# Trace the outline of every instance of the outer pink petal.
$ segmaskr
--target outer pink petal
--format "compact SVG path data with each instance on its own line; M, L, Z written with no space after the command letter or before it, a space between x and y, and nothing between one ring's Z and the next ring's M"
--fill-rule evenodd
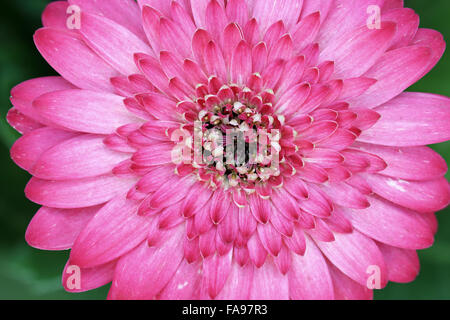
M251 289L250 300L289 300L289 281L288 276L281 273L276 266L273 261L269 260L261 267L255 269L253 279L253 284Z
M29 225L26 232L25 239L30 246L43 250L63 250L70 249L79 234L100 208L99 206L77 209L59 209L46 207L42 207L35 215Z
M449 204L450 200L450 189L448 181L443 177L435 180L423 181L410 181L388 177L376 174L366 174L366 180L374 192L386 199L393 202L416 211L423 212L433 212L441 210Z
M42 22L44 27L48 27L67 30L67 23L68 19L67 10L69 3L66 1L55 1L48 4L42 14Z
M303 256L292 254L292 263L291 268L288 274L289 278L289 284L290 298L296 300L332 300L334 297L332 280L330 276L328 265L322 253L312 241L307 238L306 250Z
M329 269L331 276L333 280L335 299L338 300L372 300L373 296L373 290L368 289L366 285L362 285L348 277L333 265L329 262Z
M6 119L9 125L15 129L18 132L22 134L26 134L42 127L42 124L26 116L20 112L17 108L14 107L9 110L7 114Z
M442 142L450 139L450 103L450 98L432 94L407 92L402 94L374 110L381 115L381 119L371 128L363 132L358 139L359 141L391 146L417 146Z
M182 261L172 278L161 292L158 297L158 299L165 300L190 300L198 298L199 287L201 282L201 263L197 262L189 263L185 260Z
M362 143L358 143L353 146L356 147L381 157L387 164L387 168L379 173L385 175L402 179L423 181L435 179L444 176L447 171L447 165L444 159L436 152L430 148L421 146L415 147L388 147Z
M32 174L39 178L55 180L76 179L85 178L110 173L115 166L129 157L127 153L121 153L113 151L106 147L103 142L104 136L90 135L81 135L61 143L44 153L37 161L32 170Z
M34 177L30 180L25 189L26 196L32 201L47 206L59 208L77 208L101 204L108 201L117 195L128 191L135 182L134 178L117 177L112 175L77 180L55 181L42 180Z
M223 288L219 294L216 298L218 300L245 300L249 299L253 281L254 267L250 262L241 268L236 262L232 264L231 271L225 284Z
M184 225L169 231L160 247L149 247L147 242L143 242L140 246L124 256L120 259L116 268L114 278L109 297L113 299L152 299L162 290L175 274L183 258L183 250Z
M149 46L127 29L116 23L106 18L89 14L83 12L80 32L86 40L87 44L103 59L122 74L127 75L138 73L138 69L134 61L133 53L143 53L150 54L151 50Z
M62 90L43 95L34 101L33 106L43 117L54 123L69 129L83 132L103 134L109 134L114 132L118 127L139 121L125 108L122 97L108 93L103 93L86 90Z
M117 260L98 266L91 268L79 268L80 282L80 288L74 287L71 277L75 272L68 267L72 266L72 262L69 260L64 268L62 280L62 284L65 290L72 293L76 293L88 291L98 288L112 281Z
M147 236L151 219L137 215L137 204L123 196L118 196L110 201L100 210L83 230L76 240L72 248L71 255L71 262L76 265L87 268L92 267L106 263L115 259L126 253L141 243Z
M45 77L28 80L14 87L11 91L11 102L19 111L28 117L40 122L47 123L39 114L36 110L32 108L32 103L35 99L44 94L55 91L69 89L76 89L73 85L63 78L52 76L50 77Z
M416 250L410 250L398 248L380 243L378 245L384 257L385 262L387 267L388 275L389 280L394 282L405 283L413 281L419 273L420 265L418 256Z
M335 233L335 242L324 242L316 241L317 245L328 259L339 269L350 278L362 285L366 285L368 282L370 274L366 273L370 266L377 266L380 270L381 282L380 284L383 288L387 282L387 273L383 257L377 246L373 240L355 230L352 231L354 232L345 234Z
M79 6L83 12L89 13L105 17L127 28L142 39L146 39L142 27L139 9L134 0L114 0L102 1L80 0L69 0L68 2Z
M118 76L117 72L93 52L78 36L65 31L48 28L42 28L35 33L34 38L37 47L41 54L56 71L66 79L80 88L113 92L114 90L110 82L110 78Z
M31 170L41 155L46 151L62 142L70 139L76 136L76 133L61 130L48 127L40 128L27 133L22 137L17 140L11 149L11 157L17 165L27 171Z
M395 23L387 22L382 24L381 29L368 30L367 26L363 26L350 32L343 33L340 37L336 39L321 52L320 57L320 61L325 61L330 60L334 61L336 67L334 77L340 77L349 78L358 77L365 73L370 68L371 68L378 59L389 47L396 32L397 27Z
M386 52L364 76L378 80L375 84L371 87L361 96L351 101L351 105L370 107L376 107L390 100L402 92L417 81L423 76L429 65L432 57L432 51L430 48L421 46L409 46Z
M434 239L433 230L422 215L409 209L398 206L378 197L368 197L372 207L362 210L352 210L347 217L351 222L354 227L363 233L381 242L394 246L409 249L423 249L432 245ZM382 227L379 226L382 221Z

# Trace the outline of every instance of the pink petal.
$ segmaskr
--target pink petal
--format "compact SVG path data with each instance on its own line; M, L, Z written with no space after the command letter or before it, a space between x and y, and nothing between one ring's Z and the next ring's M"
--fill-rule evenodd
M254 267L253 265L249 263L242 267L236 263L232 263L231 270L226 282L223 287L223 288L219 294L216 298L218 300L242 300L249 299L253 281Z
M131 178L116 177L111 175L97 177L77 180L55 181L42 180L34 177L30 180L25 189L26 196L32 201L42 205L59 208L77 208L91 206L104 203L115 197L117 195L128 191L135 182L135 179Z
M201 268L200 263L189 263L185 260L183 260L175 273L172 278L161 292L158 297L158 299L165 300L188 300L195 299L200 286L201 276L200 272Z
M82 22L80 31L89 46L103 59L121 73L125 75L135 74L139 72L133 58L134 53L151 53L150 48L139 38L127 29L112 21L106 18L94 15L84 13L82 16Z
M397 23L397 31L394 38L393 38L391 47L389 49L391 50L403 47L408 45L413 39L417 32L419 25L419 16L412 9L406 8L397 8L389 11L383 14L383 21L391 21Z
M439 61L445 52L446 44L442 34L435 30L419 28L412 42L413 45L422 45L430 48L432 52L430 61L429 62L428 67L424 70L423 75L427 74Z
M34 176L39 178L55 180L76 179L84 178L101 175L111 172L116 165L129 157L127 154L113 151L107 148L103 142L104 136L86 135L82 135L63 142L45 152L37 161L32 170Z
M229 20L237 23L241 26L245 26L249 18L247 4L246 0L229 0L228 2L227 0L226 11Z
M126 299L152 299L162 290L175 274L183 259L183 251L182 240L184 233L184 225L170 231L166 236L164 243L161 247L149 247L145 241L135 249L122 257L119 261L117 265L110 294L110 298L119 300ZM132 272L128 271L135 270Z
M146 238L151 220L137 215L137 205L133 201L129 200L122 196L118 196L106 204L90 221L77 238L72 248L71 255L71 262L76 265L87 268L103 264L113 260L121 256L134 248Z
M40 53L54 69L66 79L78 87L85 89L106 91L113 92L113 88L109 80L113 77L118 76L118 72L110 66L93 52L78 36L65 31L46 28L42 28L37 31L34 36L35 43Z
M275 265L273 261L267 261L263 267L255 269L253 279L253 284L251 289L250 298L252 300L289 300L289 281L287 275L282 275Z
M37 98L42 95L50 92L68 89L75 89L75 87L66 80L61 77L54 77L45 77L28 80L14 87L11 91L11 102L20 112L34 120L47 124L49 122L44 120L39 113L32 107L32 102Z
M48 4L42 14L42 22L44 27L52 28L57 29L63 29L67 30L67 22L68 16L66 12L69 5L67 1L55 1Z
M431 49L427 47L417 46L410 46L401 48L386 52L364 76L378 80L375 84L368 89L365 93L351 101L351 105L359 106L374 107L378 106L390 100L402 92L421 78L430 63L432 55Z
M223 256L216 254L213 256L203 260L203 285L206 291L213 300L220 292L224 286L226 282L231 271L232 255L232 250L229 253Z
M66 250L71 248L77 237L84 228L100 208L99 206L79 209L59 209L46 207L42 207L35 215L28 226L25 237L28 244L33 247L43 250Z
M356 147L381 157L387 164L387 168L379 173L385 175L406 180L419 181L432 180L444 176L447 171L447 165L444 159L436 152L430 148L421 146L415 147L388 147L362 143L358 143L355 147Z
M333 281L335 298L337 300L373 300L373 291L367 288L367 285L362 285L348 277L333 265L330 263L328 263L331 276Z
M402 94L374 110L381 115L381 119L371 128L362 133L358 140L371 143L392 146L417 146L442 142L450 139L450 122L446 119L450 119L450 99L446 97L432 94L407 92Z
M420 267L419 260L417 253L415 250L402 249L379 243L378 246L383 255L385 260L388 273L389 280L394 282L405 283L411 282L415 279L419 272Z
M312 241L308 239L304 256L293 254L292 265L288 275L289 277L289 286L290 298L294 300L331 300L334 298L333 285L327 263L322 253Z
M245 84L249 78L252 70L252 54L251 49L247 42L246 43L243 39L238 45L234 51L232 57L230 72L232 81L233 81L239 84Z
M259 0L253 0L253 17L257 18L263 32L271 25L277 21L282 20L288 29L292 28L297 22L300 15L303 3L303 0L275 0L271 1Z
M76 293L88 291L98 288L106 284L111 282L113 278L114 272L117 262L116 260L102 265L91 268L79 268L80 280L80 284L81 288L73 288L71 281L72 281L71 277L75 273L69 268L72 266L70 258L65 267L63 272L62 283L65 290L72 293Z
M42 128L42 125L38 122L26 116L20 112L17 108L13 107L8 112L6 118L8 124L18 132L22 134L26 134L37 129Z
M409 209L398 206L378 197L368 197L371 205L369 208L362 210L354 210L348 211L346 216L351 222L356 229L380 242L393 246L409 249L423 249L431 246L434 240L433 231L429 224L426 220L425 216ZM383 228L380 228L380 221L383 221Z
M320 61L331 60L335 62L336 69L333 77L340 77L349 78L358 77L362 75L373 66L378 59L389 47L396 31L396 23L387 22L382 24L381 29L376 29L370 30L364 25L350 32L344 32L323 50L320 54Z
M383 197L395 203L419 212L435 212L447 207L450 201L450 189L448 181L444 177L433 180L423 181L410 181L388 177L376 174L367 174L366 180L374 192Z
M91 133L106 134L113 133L117 128L126 124L140 121L131 114L125 108L122 97L108 93L103 93L85 90L63 90L42 95L33 102L33 107L44 117L50 121L66 128L73 130Z
M32 169L39 158L44 152L59 144L76 136L78 134L48 127L43 128L39 128L26 134L15 142L11 149L11 157L18 166L28 171Z
M112 0L105 2L101 1L81 0L69 0L69 3L77 5L81 8L83 12L94 14L98 16L102 16L115 22L126 28L142 39L146 39L145 38L140 19L140 11L134 0Z
M319 31L321 16L322 12L318 11L310 14L301 19L299 23L295 26L292 32L293 36L294 48L295 52L299 52L314 41Z
M322 242L316 241L317 245L327 258L341 271L349 277L362 285L367 285L370 275L367 271L371 266L375 266L380 269L381 287L385 286L387 282L387 273L383 257L377 246L373 240L355 230L351 233L343 234L335 233L335 242Z

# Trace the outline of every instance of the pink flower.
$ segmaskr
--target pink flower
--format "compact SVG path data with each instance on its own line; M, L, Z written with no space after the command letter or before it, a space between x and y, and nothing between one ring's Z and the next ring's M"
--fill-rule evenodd
M419 17L397 0L181 0L177 1L157 0L73 0L52 2L43 13L43 26L33 37L40 53L61 76L29 80L13 88L8 122L23 134L10 151L15 163L33 175L25 191L28 198L42 206L29 225L25 238L31 246L46 250L72 250L62 279L67 291L86 291L112 282L109 299L371 299L372 289L384 287L389 282L410 282L420 270L416 250L431 247L437 226L434 213L449 205L449 185L444 177L447 163L426 145L450 139L450 100L444 96L403 91L430 71L442 56L446 45L438 31L418 29ZM225 134L236 129L247 137L242 141L247 151L234 154L230 162L221 161L234 145ZM247 150L262 136L268 138L267 152L255 154ZM206 130L218 133L219 139L211 139ZM78 269L81 281L71 278ZM200 162L191 159L200 152Z

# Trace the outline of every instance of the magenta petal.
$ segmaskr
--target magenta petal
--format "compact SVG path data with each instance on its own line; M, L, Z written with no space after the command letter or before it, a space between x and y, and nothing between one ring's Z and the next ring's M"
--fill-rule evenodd
M98 266L91 268L79 268L80 282L79 281L80 288L77 288L72 281L71 276L74 276L78 269L71 269L71 267L79 267L71 264L70 258L65 267L63 272L62 283L66 291L74 293L83 292L95 289L104 285L111 282L113 278L114 272L117 262L117 260Z
M109 149L103 143L104 136L88 135L82 135L65 141L45 152L38 160L35 164L32 170L33 175L39 178L55 180L78 179L91 177L109 173L119 163L130 157L129 154L116 152Z
M110 78L118 75L118 73L91 50L78 36L65 31L47 28L43 28L36 32L34 37L36 45L41 54L49 63L57 71L66 79L80 88L96 90L103 90L112 93L113 89L109 81Z
M17 165L26 170L29 171L33 168L40 156L48 150L55 146L76 136L78 134L48 127L39 128L28 133L17 140L11 149L11 156L13 160Z
M125 299L153 299L166 285L172 278L176 272L183 258L183 247L182 243L184 224L180 227L170 230L166 236L163 246L159 247L149 247L146 241L135 249L122 257L119 261L116 268L113 283L110 290L110 297L114 299L124 300ZM129 270L134 270L134 272L129 272Z
M339 269L350 278L362 285L367 285L370 276L367 272L371 266L377 267L380 271L380 286L383 287L387 284L387 274L384 260L382 255L375 242L368 237L355 230L352 233L344 234L335 233L335 242L324 242L316 241L317 245L327 258Z
M356 229L369 236L379 241L390 245L407 249L423 249L428 247L434 242L434 233L424 215L413 211L409 209L398 206L378 197L368 197L371 205L369 208L362 210L352 210L347 217ZM379 228L379 222L384 220L384 228ZM409 231L414 229L414 233Z
M59 209L46 207L42 207L35 215L29 225L26 232L25 238L28 244L36 248L43 250L63 250L70 249L79 234L100 208L99 206L77 209Z
M330 275L327 263L322 253L311 240L308 239L304 256L300 256L296 254L292 254L292 266L289 272L289 284L290 298L297 300L330 300L334 298L333 285Z
M381 115L381 119L371 128L363 132L358 140L364 142L390 146L418 146L446 141L450 138L450 123L448 120L450 117L450 99L446 97L432 94L407 92L402 94L374 110Z
M118 196L106 204L94 217L79 235L72 248L71 255L71 262L76 265L87 268L96 266L114 260L134 248L145 239L147 235L151 219L137 215L137 205L132 200L128 200L122 196Z
M415 279L419 272L420 267L419 260L417 253L415 250L402 249L379 243L378 246L383 254L387 269L388 273L389 280L392 281L402 283L407 283L412 281Z
M255 269L253 277L253 283L250 295L251 300L289 300L289 280L287 275L284 275L278 270L273 261L268 261L260 268Z
M432 53L431 48L419 46L410 46L401 48L386 52L364 76L371 78L376 79L377 83L372 86L363 94L357 98L353 99L351 104L357 106L376 107L388 101L404 91L422 77L427 69L432 57Z
M444 176L447 171L447 165L444 159L436 152L430 148L421 146L415 147L388 147L370 144L357 143L357 147L380 157L388 164L385 170L378 172L381 174L389 176L413 181L416 180L420 181L431 180Z
M448 181L444 177L433 180L425 181L411 181L383 176L376 174L369 174L365 176L368 183L374 192L383 197L395 203L419 212L433 212L438 211L446 207L450 201L450 189Z
M347 276L334 266L333 264L329 263L329 270L333 281L335 297L336 300L371 300L373 297L373 291L367 288L367 285L362 285L353 280Z
M136 181L134 178L129 178L117 177L110 175L76 180L54 181L44 180L33 177L26 186L25 193L28 198L34 202L47 206L59 208L77 208L105 203L119 194L127 192Z
M33 107L44 117L50 121L63 127L73 130L90 133L107 134L113 133L119 127L131 123L136 122L137 118L127 111L123 103L123 98L116 95L85 90L63 90L42 95L33 102Z

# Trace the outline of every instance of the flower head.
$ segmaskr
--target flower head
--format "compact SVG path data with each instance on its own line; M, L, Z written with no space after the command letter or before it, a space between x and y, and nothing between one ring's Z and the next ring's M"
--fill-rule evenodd
M46 250L72 249L62 280L68 291L86 291L111 282L110 299L366 299L389 281L406 282L414 280L419 268L416 250L431 246L436 228L435 212L447 206L450 198L445 161L425 145L450 139L450 100L446 97L422 93L402 92L432 69L444 52L445 44L439 32L418 28L419 18L411 9L403 8L401 1L387 0L354 1L340 0L140 0L74 0L52 2L43 13L43 26L33 37L40 53L61 76L28 80L11 90L13 107L8 115L9 123L23 134L10 151L14 161L33 176L26 188L26 197L42 206L25 233L29 245ZM80 273L81 283L70 282L74 265Z

